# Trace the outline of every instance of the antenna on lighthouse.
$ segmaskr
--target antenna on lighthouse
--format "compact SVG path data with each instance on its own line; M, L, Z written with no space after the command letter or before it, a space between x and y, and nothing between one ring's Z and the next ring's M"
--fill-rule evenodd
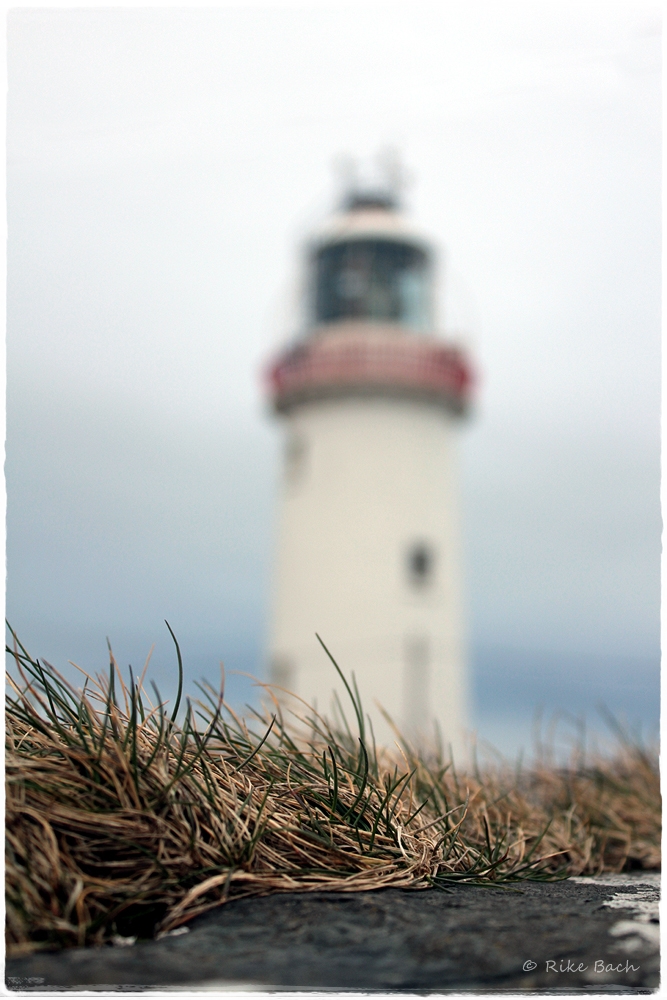
M386 146L376 154L376 162L382 185L397 207L402 204L403 194L409 187L412 181L412 176L401 160L400 154L397 148L393 146Z
M338 200L342 208L347 211L362 208L383 208L393 210L400 207L403 192L407 189L411 180L410 174L402 164L398 150L389 145L377 153L370 169L368 163L362 175L357 161L347 154L340 154L333 162L334 173L340 194Z

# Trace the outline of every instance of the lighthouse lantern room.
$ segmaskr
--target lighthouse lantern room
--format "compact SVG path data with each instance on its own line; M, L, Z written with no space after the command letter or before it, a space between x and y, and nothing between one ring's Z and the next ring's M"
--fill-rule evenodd
M466 724L466 673L462 622L459 499L456 454L456 427L468 406L471 381L469 365L463 350L435 334L433 293L434 253L428 241L408 222L391 191L356 191L348 194L341 210L316 234L307 250L307 322L304 331L281 353L270 369L270 399L285 428L278 543L274 578L270 662L271 680L329 715L337 676L314 634L319 633L348 677L353 671L364 707L371 716L377 742L395 739L387 717L413 741L430 742L438 729L443 745L460 752Z

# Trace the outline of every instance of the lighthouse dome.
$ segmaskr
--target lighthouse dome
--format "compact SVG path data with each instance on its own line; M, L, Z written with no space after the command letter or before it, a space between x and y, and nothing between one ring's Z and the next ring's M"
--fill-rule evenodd
M411 221L401 210L397 201L393 195L382 192L369 191L348 194L344 200L341 209L328 217L312 237L311 246L315 250L325 245L357 239L375 238L396 242L402 242L417 248L428 254L432 253L431 242Z

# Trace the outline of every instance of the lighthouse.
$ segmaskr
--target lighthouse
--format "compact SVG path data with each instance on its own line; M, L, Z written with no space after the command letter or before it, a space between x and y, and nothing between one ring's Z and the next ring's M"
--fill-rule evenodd
M341 207L312 237L305 251L306 306L304 328L275 359L268 372L271 407L284 425L284 446L270 641L270 680L330 716L338 676L315 636L318 632L348 678L353 672L365 711L371 716L376 742L387 744L397 738L388 719L413 742L428 744L439 735L442 745L460 755L466 726L467 680L462 606L457 429L470 404L471 372L464 350L437 333L434 312L435 251L428 239L410 223L391 189L363 190L349 190Z

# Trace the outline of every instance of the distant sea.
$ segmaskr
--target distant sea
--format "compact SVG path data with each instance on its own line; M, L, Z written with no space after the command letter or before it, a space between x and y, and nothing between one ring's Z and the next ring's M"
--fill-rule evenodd
M656 739L659 729L660 691L660 653L642 657L480 647L470 649L470 727L476 735L480 756L493 759L498 753L509 760L532 756L539 742L552 746L562 760L575 744L584 740L589 748L611 743L610 714L633 738ZM245 703L257 706L262 693L247 674L265 680L264 637L249 628L235 633L207 638L177 629L185 667L185 694L195 699L202 696L195 683L205 678L217 689L220 682L220 659L225 660L226 700L243 713ZM78 686L82 676L66 662L71 658L93 673L108 671L108 655L103 634L95 630L78 633L28 629L19 636L34 655L47 657ZM155 640L156 646L147 675L157 683L162 698L173 700L176 689L176 658L173 644L163 624L157 622L151 632L112 635L114 651L125 676L130 662L136 677L141 673L146 654ZM332 687L337 682L332 668Z
M656 739L659 731L660 705L660 653L642 657L614 655L543 652L503 649L477 648L471 655L472 691L471 720L481 748L491 755L491 747L512 760L521 751L530 757L540 741L543 746L552 746L561 759L575 743L584 740L589 749L611 743L615 725L619 724L631 738L649 741Z

